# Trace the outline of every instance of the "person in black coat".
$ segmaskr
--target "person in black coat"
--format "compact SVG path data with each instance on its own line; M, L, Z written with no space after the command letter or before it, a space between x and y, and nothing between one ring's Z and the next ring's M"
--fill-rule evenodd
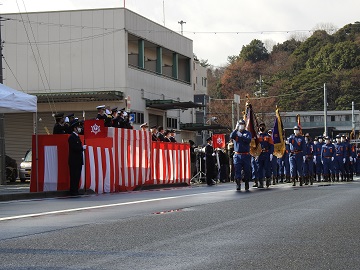
M54 115L56 123L54 126L53 129L53 134L66 134L66 132L64 124L64 113L58 113Z
M215 164L214 155L215 157L214 149L212 145L212 137L210 137L205 141L207 141L207 145L205 147L205 151L206 171L206 181L208 186L211 186L216 184L217 183L213 180L216 176L215 175Z
M70 175L70 195L78 195L79 193L78 191L82 168L83 162L83 146L81 141L79 137L79 133L81 133L81 126L79 121L75 120L71 125L73 131L71 135L70 135L68 139L69 151L69 155L68 160Z

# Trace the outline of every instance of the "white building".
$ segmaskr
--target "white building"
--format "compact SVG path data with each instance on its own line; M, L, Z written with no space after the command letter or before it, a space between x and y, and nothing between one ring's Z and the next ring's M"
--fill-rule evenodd
M38 96L38 118L42 119L38 126L38 134L46 134L46 128L52 133L54 122L52 115L57 112L74 113L76 117L90 119L96 116L96 106L106 104L109 108L117 106L120 110L126 107L125 99L131 100L131 111L135 116L134 128L138 129L141 123L148 122L150 126L155 125L180 130L180 123L192 123L194 118L191 108L197 107L193 102L194 94L192 73L193 59L193 41L163 26L153 22L129 10L122 8L105 9L46 12L40 12L21 14L4 14L2 25L3 54L6 61L4 65L4 85ZM29 114L6 114L5 120L6 153L19 162L31 145L31 135L33 131L33 116ZM181 131L178 135L177 141L193 139L194 131Z

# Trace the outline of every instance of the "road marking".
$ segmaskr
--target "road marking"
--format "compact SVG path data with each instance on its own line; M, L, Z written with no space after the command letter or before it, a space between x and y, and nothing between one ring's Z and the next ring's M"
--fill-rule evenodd
M70 213L72 212L88 210L98 209L110 207L121 206L136 204L154 202L158 201L175 199L194 196L212 194L212 193L231 192L235 192L232 190L225 190L223 191L219 191L200 193L184 195L159 198L143 200L128 202L119 203L94 206L85 207L69 209L44 212L31 214L27 214L15 216L6 217L0 218L0 222L3 221L13 220L27 218L37 217L56 214Z

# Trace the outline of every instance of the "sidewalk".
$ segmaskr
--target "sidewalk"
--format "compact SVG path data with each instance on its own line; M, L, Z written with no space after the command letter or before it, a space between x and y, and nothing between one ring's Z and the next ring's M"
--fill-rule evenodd
M7 184L5 185L0 185L0 201L22 200L23 199L34 199L49 198L67 196L69 192L63 191L41 192L36 192L30 193L30 182L28 181L24 182L26 183L21 183L18 179L17 181L13 183L7 182Z

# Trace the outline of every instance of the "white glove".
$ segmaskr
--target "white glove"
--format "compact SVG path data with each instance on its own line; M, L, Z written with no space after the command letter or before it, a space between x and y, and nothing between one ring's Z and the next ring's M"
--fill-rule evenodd
M69 118L67 117L65 117L64 121L65 123L69 123Z
M321 162L323 165L323 160Z
M353 162L356 163L356 159L354 157Z
M273 158L273 154L270 154L270 160L271 162Z
M88 145L83 145L83 150L85 150L87 146Z
M334 161L334 157L332 157L331 160Z
M305 162L306 158L307 157L303 156L303 162Z
M313 157L313 162L316 163L316 156Z
M215 156L217 154L213 153L212 152L212 156Z
M346 161L345 157L344 159L343 157L343 163L347 162Z
M350 160L351 163L353 160L353 158L352 157L349 158Z

